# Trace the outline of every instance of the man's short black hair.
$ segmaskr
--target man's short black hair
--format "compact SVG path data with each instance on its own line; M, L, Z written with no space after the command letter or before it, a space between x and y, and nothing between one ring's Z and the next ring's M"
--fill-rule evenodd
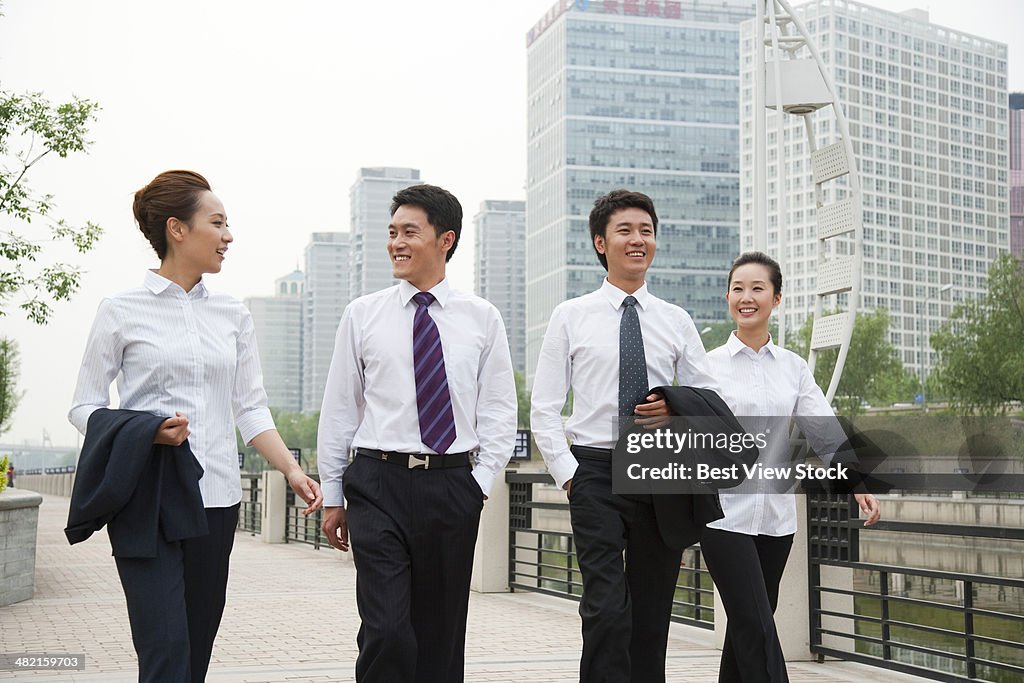
M589 217L589 222L591 241L600 262L607 272L608 267L606 255L597 252L597 248L594 244L594 238L599 235L606 239L606 229L611 216L617 211L629 208L637 208L649 214L656 236L658 221L653 202L650 197L642 193L621 189L617 189L597 198Z
M448 230L453 231L455 235L453 243L446 255L446 262L450 260L458 245L462 227L463 211L460 203L456 197L443 188L427 184L419 184L402 189L394 195L390 209L391 217L403 205L415 206L423 210L426 214L428 222L433 226L438 237Z

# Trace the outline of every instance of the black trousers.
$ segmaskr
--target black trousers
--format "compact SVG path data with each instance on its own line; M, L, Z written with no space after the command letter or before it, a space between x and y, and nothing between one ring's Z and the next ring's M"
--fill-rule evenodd
M779 586L792 545L793 535L777 537L762 535L755 536L706 527L701 540L701 551L721 598L728 617L725 642L720 663L719 683L735 683L788 682L783 652L778 638L773 615L778 603Z
M356 595L361 624L357 638L356 680L361 683L461 683L464 679L464 654L470 583L475 545L484 497L469 467L421 470L357 455L345 472L344 491L347 503L347 520L357 573Z
M569 500L572 526L579 565L583 580L583 592L579 610L582 620L583 649L580 668L580 682L585 683L663 683L665 679L665 659L673 597L678 576L682 550L667 547L659 534L652 504L628 499L612 493L610 463L580 458L572 483Z
M197 683L205 680L214 643L224 609L230 557L238 519L239 505L226 508L206 508L209 530L207 536L175 542L160 541L156 558L114 558L127 601L133 643L139 658L139 683Z

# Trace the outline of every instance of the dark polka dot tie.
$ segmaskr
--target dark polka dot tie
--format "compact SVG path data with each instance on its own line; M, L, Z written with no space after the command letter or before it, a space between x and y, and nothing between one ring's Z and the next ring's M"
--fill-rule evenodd
M619 416L632 416L636 406L644 401L649 389L642 333L636 309L637 301L634 296L627 296L623 301L623 310L620 322L619 349Z

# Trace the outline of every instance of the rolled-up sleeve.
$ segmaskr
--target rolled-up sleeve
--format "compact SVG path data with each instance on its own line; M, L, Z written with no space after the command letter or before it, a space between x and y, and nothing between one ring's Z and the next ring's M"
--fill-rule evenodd
M364 389L365 381L361 356L359 327L351 304L345 310L338 328L319 419L317 446L317 460L325 506L335 507L344 505L343 476L348 464L349 454L354 436L363 418L365 407Z
M124 344L118 312L116 305L111 299L104 299L99 306L86 345L68 418L80 433L85 435L89 418L96 409L108 407L110 402L110 384L120 372L123 358Z
M268 404L268 400L264 387L254 327L251 314L244 309L236 345L236 366L232 396L232 406L236 425L243 440L247 445L262 432L276 428Z

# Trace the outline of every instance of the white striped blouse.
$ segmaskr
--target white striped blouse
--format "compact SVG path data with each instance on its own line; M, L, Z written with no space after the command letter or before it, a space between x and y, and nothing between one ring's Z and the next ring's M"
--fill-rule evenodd
M740 341L734 331L725 344L707 353L708 363L721 388L721 396L744 425L750 425L753 417L770 418L764 424L776 426L773 431L778 438L770 438L768 449L761 452L759 461L769 466L788 465L791 450L789 446L789 418L834 418L834 412L816 383L804 359L789 350L778 347L770 340L757 352ZM708 527L750 535L785 536L797 531L797 508L794 493L775 493L776 482L762 479L746 481L736 487L718 492L725 517L710 523ZM844 436L834 419L812 421L804 433L810 445L826 464L830 463L837 447L842 444Z
M241 489L234 426L238 428L245 442L275 426L267 405L251 315L241 302L225 294L210 294L201 281L187 293L178 285L153 271L147 271L143 286L104 299L100 304L85 351L68 420L84 435L92 411L109 405L109 386L116 376L120 407L170 417L177 411L189 418L189 444L205 472L200 485L205 507L228 507L241 501Z

